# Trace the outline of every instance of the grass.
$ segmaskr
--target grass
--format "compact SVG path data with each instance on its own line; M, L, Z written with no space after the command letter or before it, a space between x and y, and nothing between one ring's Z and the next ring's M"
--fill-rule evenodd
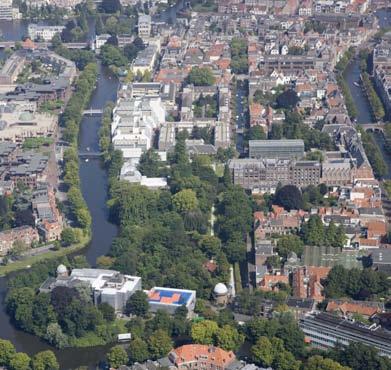
M4 276L12 272L18 271L20 270L27 269L33 264L39 262L43 260L52 259L65 256L69 254L85 248L90 241L91 236L86 234L80 242L71 246L62 248L56 251L51 251L44 253L40 255L34 256L15 262L9 264L5 266L0 266L0 276Z

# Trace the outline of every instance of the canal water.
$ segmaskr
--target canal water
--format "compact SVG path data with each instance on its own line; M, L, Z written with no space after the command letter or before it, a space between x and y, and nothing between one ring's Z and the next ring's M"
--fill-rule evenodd
M92 218L92 239L90 243L82 252L93 267L96 262L96 258L107 253L110 247L111 243L117 232L117 227L108 221L108 210L106 206L107 196L107 174L98 159L89 159L89 162L80 161L80 175L82 192L90 211ZM69 348L58 351L36 337L18 330L11 324L8 316L5 311L4 300L7 289L7 278L0 278L0 338L10 340L18 351L22 351L32 355L40 351L50 349L54 351L59 361L61 369L73 369L81 366L96 367L104 358L111 345L88 348ZM99 75L96 89L91 97L90 108L103 108L108 101L115 101L118 87L118 81L108 68L103 67L98 63ZM88 149L93 152L99 150L99 130L101 122L101 116L85 116L81 124L79 142L79 151L84 152ZM0 31L4 40L16 41L27 35L28 22L22 21L11 22L7 21L0 21ZM185 0L181 0L174 6L169 8L157 20L164 22L175 22L177 12L183 8ZM0 58L5 55L1 52Z

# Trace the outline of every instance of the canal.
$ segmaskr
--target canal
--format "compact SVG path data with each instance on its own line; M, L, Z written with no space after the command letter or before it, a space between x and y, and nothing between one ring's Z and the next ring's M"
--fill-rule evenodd
M354 59L352 63L349 64L344 74L345 79L348 85L357 109L357 124L363 124L373 122L373 118L371 114L371 107L363 91L361 86L356 86L354 83L360 80L360 63L359 59ZM381 152L387 166L388 172L385 178L390 180L391 176L391 156L386 151L384 137L382 133L377 132L373 133L373 137ZM379 21L379 26L382 28L387 28L391 27L391 9L381 9L375 13Z
M106 206L107 196L107 175L99 159L91 159L87 162L80 161L80 175L82 192L90 211L92 218L92 240L86 248L80 252L86 256L88 262L94 267L96 258L108 252L112 241L117 232L117 227L108 221L108 210ZM4 299L7 291L7 278L0 278L0 338L10 340L18 350L33 355L38 352L49 349L54 351L60 364L61 369L72 369L82 366L93 368L105 359L105 355L111 345L86 348L69 348L58 350L41 341L36 337L16 329L11 323L5 311ZM99 75L96 88L92 96L90 104L90 108L103 108L108 101L115 101L118 87L118 80L109 70L98 63ZM81 123L79 141L79 151L84 152L89 148L92 152L99 150L99 130L102 118L98 116L85 116ZM0 32L4 40L11 41L19 40L27 34L28 23L24 21L0 21ZM167 9L157 20L164 22L175 22L177 12L183 8L185 2L181 0L174 6ZM4 57L4 53L0 52L0 58Z

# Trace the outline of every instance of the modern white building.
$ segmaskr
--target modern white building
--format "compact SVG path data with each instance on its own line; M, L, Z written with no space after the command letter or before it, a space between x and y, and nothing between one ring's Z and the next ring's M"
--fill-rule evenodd
M149 177L143 176L131 162L125 162L121 169L120 178L122 180L124 180L134 184L139 184L148 188L152 190L162 189L163 188L167 188L167 178Z
M141 290L141 278L139 277L124 275L117 271L112 270L85 268L77 269L73 269L69 276L67 269L63 264L57 267L57 278L50 278L45 281L40 288L40 292L49 292L59 286L63 286L71 288L81 284L85 284L91 288L91 293L95 304L103 303L107 303L114 308L116 312L121 312L124 308L129 297L138 290Z
M29 37L31 40L42 39L45 41L51 41L54 35L55 35L62 32L65 27L63 26L43 26L35 24L29 24L28 29L28 33Z
M18 8L13 8L12 0L1 0L0 3L0 20L8 20L19 19L21 18L21 14L19 12Z
M137 164L143 152L151 148L153 143L155 132L165 120L165 109L160 97L139 97L137 98L127 98L119 99L116 106L113 111L113 120L111 128L112 141L115 149L123 151L123 158L133 164Z
M138 34L140 38L145 39L149 38L151 34L151 17L150 15L140 14L138 18Z

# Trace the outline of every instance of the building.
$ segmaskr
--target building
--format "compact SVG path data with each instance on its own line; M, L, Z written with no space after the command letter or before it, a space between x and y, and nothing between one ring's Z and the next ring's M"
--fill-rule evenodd
M224 283L220 283L216 284L213 290L213 297L216 304L221 305L226 305L228 302L229 295L229 291L227 287Z
M321 182L330 186L343 186L351 184L353 180L354 176L354 167L351 160L347 158L335 158L337 159L330 158L326 158L322 163L322 177Z
M328 313L312 313L300 319L299 324L305 335L308 342L316 348L325 349L333 348L337 345L349 345L349 343L358 342L377 349L380 355L386 356L391 358L391 334L375 324L367 325L344 318L339 317Z
M31 151L25 152L17 156L16 163L12 164L8 172L7 178L12 181L16 185L19 181L26 186L31 189L36 188L39 183L46 183L47 170L48 160L49 158L45 155Z
M12 0L2 0L0 4L0 20L9 20L18 19L22 16L19 12L18 8L13 8Z
M380 248L376 249L372 249L369 256L372 268L378 271L386 273L389 276L391 276L391 249L386 249Z
M329 267L323 267L305 266L300 268L293 272L292 278L293 296L296 298L310 298L319 301L323 301L323 289L322 280L326 278L331 268Z
M173 315L178 308L184 305L188 310L188 315L190 316L193 314L196 300L196 291L192 290L188 290L168 288L159 287L155 287L147 292L148 296L149 307L151 312L155 312L158 310L163 310Z
M384 303L368 301L358 301L336 300L329 300L327 304L326 311L331 313L335 312L343 317L348 317L352 318L354 314L362 315L363 317L368 319L377 314L384 312Z
M173 350L169 353L168 358L175 367L175 368L179 370L200 369L221 370L229 369L232 364L236 361L236 355L231 351L226 351L218 347L196 344L187 344L189 345L184 345Z
M0 74L0 85L6 85L13 84L16 80L19 74L23 69L25 65L26 60L25 56L20 53L15 52L6 61L1 69Z
M156 131L165 120L165 109L160 97L145 97L119 99L116 106L113 111L113 121L111 127L112 141L114 148L123 152L123 158L136 165L143 152L151 148Z
M290 140L285 139L281 140L249 140L249 158L285 159L301 159L304 155L304 143L302 139L296 140Z
M22 143L26 138L35 137L52 137L57 128L57 117L50 114L43 114L37 113L33 114L29 112L14 112L10 113L0 113L0 141L9 141L15 143Z
M148 71L148 72L152 72L154 68L157 58L159 50L158 46L155 44L149 44L146 48L140 51L137 56L134 60L132 64L132 72L136 74L139 73L143 74Z
M5 256L13 247L15 242L21 242L25 244L30 248L33 243L39 243L39 236L37 230L29 226L22 226L15 228L11 229L0 232L0 256Z
M28 29L28 35L31 40L43 39L45 41L51 41L55 34L61 34L61 32L66 28L63 26L46 26L34 24L29 24Z
M91 288L91 294L95 304L107 303L114 308L116 312L121 312L124 308L129 297L136 291L141 289L141 278L139 277L124 275L117 271L112 270L85 268L73 269L69 276L63 269L58 270L57 278L48 278L40 287L40 292L49 292L59 286L73 288L81 284L85 284Z
M151 35L151 16L149 15L144 14L140 14L138 18L138 36L142 39L144 40L149 38Z
M320 183L321 171L321 166L319 162L315 161L298 161L290 159L267 159L244 158L242 159L231 159L228 164L234 184L242 186L243 188L257 192L274 192L278 185L285 185L292 184L298 187L306 187L310 185L317 185Z

